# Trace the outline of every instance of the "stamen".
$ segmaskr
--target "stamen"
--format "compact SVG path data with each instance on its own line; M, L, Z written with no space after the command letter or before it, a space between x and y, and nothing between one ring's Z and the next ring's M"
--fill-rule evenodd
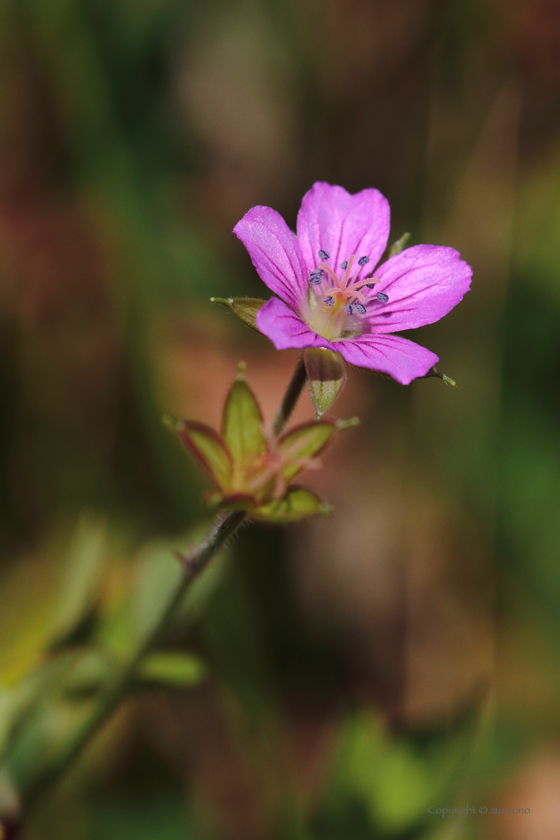
M330 258L330 253L323 249L320 249L318 253L319 258L322 260L326 260Z
M332 279L337 289L341 289L341 282L338 277L336 273L325 263L320 263L321 267Z
M378 292L376 296L378 300L384 303L388 302L389 301L389 297L386 293L382 292Z
M309 278L309 283L314 286L320 285L322 282L322 278L320 275L312 273Z
M362 315L366 314L366 308L363 304L358 301L359 302L354 302L354 304L353 305L358 314Z
M341 281L341 286L344 290L347 286L349 281L350 275L355 257L354 255L350 255L349 261L345 270L345 273Z
M335 300L333 296L329 296L325 298L324 302L326 306L330 307L334 305L335 301Z
M373 281L373 282L365 284L369 289L373 289L376 284L380 282L381 281Z
M354 308L352 304L349 304L344 307L344 311L349 315L352 315L354 311Z
M344 260L340 265L340 267L342 270L346 270L348 265L348 261Z
M370 258L367 256L363 256L359 258L358 263L361 266L363 266L369 263L370 262Z
M357 293L361 291L362 288L364 288L364 284L359 281L353 283L346 286L345 290L344 290L347 295L353 292Z

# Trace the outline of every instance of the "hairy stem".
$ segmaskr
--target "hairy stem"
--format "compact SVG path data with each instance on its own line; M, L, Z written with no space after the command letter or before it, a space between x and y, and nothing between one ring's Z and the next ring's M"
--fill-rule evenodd
M92 715L63 748L43 773L38 776L23 794L26 809L49 787L60 778L79 756L85 747L115 710L134 686L138 668L145 655L156 647L165 636L190 585L247 517L246 511L232 511L218 517L205 539L189 555L177 555L184 568L184 573L152 631L139 647L130 661L107 687ZM284 427L299 397L306 378L304 363L302 358L298 363L275 418L273 426L275 434L279 434Z

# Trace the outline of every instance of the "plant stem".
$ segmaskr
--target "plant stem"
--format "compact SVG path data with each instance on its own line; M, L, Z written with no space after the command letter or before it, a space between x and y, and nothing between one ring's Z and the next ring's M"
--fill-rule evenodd
M27 808L52 783L57 780L79 755L100 727L116 708L135 683L138 667L146 654L158 644L164 636L191 583L206 566L209 561L239 527L246 517L245 511L233 511L225 515L220 516L203 542L192 552L188 555L180 557L185 571L153 630L140 646L130 661L107 689L91 717L58 755L53 763L36 779L24 795Z
M288 419L296 404L306 380L306 373L303 355L296 366L295 370L273 422L273 433L278 436L286 424Z
M116 709L134 685L138 668L144 656L163 639L190 585L247 517L246 511L232 511L218 517L205 539L189 555L178 555L185 571L171 597L152 631L139 647L130 661L107 688L92 715L59 753L52 762L32 783L23 793L26 809L52 784L56 782L79 756L87 744ZM306 379L303 357L297 365L274 421L273 428L278 435L285 425L298 399Z

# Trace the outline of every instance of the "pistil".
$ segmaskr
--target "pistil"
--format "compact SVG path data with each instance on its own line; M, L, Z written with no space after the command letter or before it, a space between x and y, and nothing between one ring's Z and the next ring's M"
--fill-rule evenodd
M362 290L366 288L371 289L380 281L370 278L357 280L358 272L352 280L351 276L356 258L354 254L340 264L340 269L344 272L341 277L325 261L331 257L329 253L322 249L318 253L320 260L318 267L311 272L309 283L314 288L318 304L324 304L317 308L313 306L307 323L319 334L332 342L344 335L360 334L359 321L347 321L346 316L364 316L367 312L367 299ZM360 269L371 261L368 256L362 256L357 261ZM388 296L380 292L373 298L383 303L388 301ZM325 289L322 282L327 277L332 285Z

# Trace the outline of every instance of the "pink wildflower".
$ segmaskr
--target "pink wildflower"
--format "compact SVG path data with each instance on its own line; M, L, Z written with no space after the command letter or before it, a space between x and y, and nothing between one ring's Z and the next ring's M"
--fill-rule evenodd
M390 211L388 201L376 189L366 189L352 196L343 187L317 182L303 198L297 221L297 238L278 213L269 207L257 206L248 211L233 231L244 244L260 277L275 295L257 312L256 325L278 348L324 348L340 353L351 364L387 374L404 385L426 374L439 360L435 354L420 345L390 333L419 327L437 321L451 310L469 290L472 271L454 248L429 245L413 246L393 256L375 270L387 244L390 224Z

